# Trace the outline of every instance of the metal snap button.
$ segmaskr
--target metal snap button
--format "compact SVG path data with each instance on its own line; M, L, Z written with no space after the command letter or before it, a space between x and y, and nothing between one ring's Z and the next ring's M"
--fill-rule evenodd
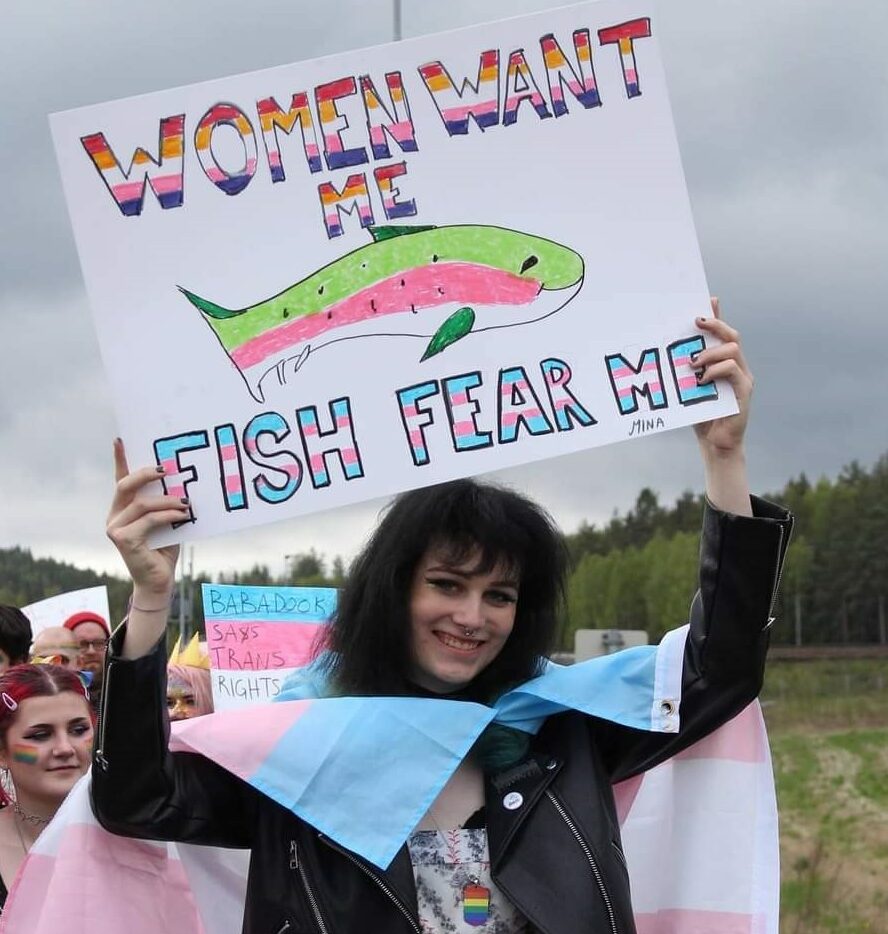
M545 767L548 770L554 770L558 765L558 760L553 758L548 761Z
M512 792L503 797L503 806L508 810L515 810L521 807L524 801L523 796L518 792Z

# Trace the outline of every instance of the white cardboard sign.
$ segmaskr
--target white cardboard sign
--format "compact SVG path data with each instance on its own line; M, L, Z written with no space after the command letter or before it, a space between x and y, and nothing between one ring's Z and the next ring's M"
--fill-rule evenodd
M338 591L331 588L202 584L202 595L215 711L271 702L278 695L286 678L311 660L321 629L335 610Z
M45 628L63 626L64 622L75 613L87 611L95 612L108 622L110 618L107 589L104 585L69 592L53 596L21 608L31 623L34 638Z
M53 135L98 333L131 463L163 463L167 492L191 498L192 519L158 541L183 540L355 502L426 484L542 459L731 413L737 409L729 386L697 386L690 362L704 342L692 319L709 313L708 293L691 216L649 1L606 0L65 112L51 117Z

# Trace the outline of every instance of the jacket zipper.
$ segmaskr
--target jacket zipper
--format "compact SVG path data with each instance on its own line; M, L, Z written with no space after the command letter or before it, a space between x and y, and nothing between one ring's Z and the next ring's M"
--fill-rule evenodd
M285 932L289 931L291 927L289 920L288 919L276 934L285 934Z
M319 834L319 837L324 843L344 856L367 875L381 890L409 923L414 931L418 934L422 934L422 929L409 910L385 882L365 864L348 851L341 847L325 836Z
M93 756L103 772L108 772L108 761L104 754L104 744L108 699L110 693L109 689L110 683L110 675L113 665L109 663L106 668L104 675L98 726L98 739Z
M547 789L545 793L581 847L586 857L605 906L609 921L612 934L619 934L612 902L606 887L599 867L587 843L566 811L558 798L552 791Z
M290 869L298 872L309 902L310 907L321 934L330 934L321 914L317 900L310 885L305 871L298 857L298 850L296 840L290 840ZM289 921L285 926L279 934L288 929Z
M788 547L792 532L792 526L790 523L786 539L786 545L783 544L784 538L784 526L779 524L778 528L780 536L778 548L778 565L775 571L774 582L771 599L769 606L768 621L769 627L773 620L773 613L785 562L785 551Z

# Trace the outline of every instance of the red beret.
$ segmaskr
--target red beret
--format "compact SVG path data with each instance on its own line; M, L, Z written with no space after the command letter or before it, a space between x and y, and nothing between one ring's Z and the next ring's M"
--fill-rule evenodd
M76 627L84 623L91 622L98 624L105 630L106 634L110 637L110 630L108 624L102 616L92 611L82 611L72 615L64 622L63 626L73 632Z

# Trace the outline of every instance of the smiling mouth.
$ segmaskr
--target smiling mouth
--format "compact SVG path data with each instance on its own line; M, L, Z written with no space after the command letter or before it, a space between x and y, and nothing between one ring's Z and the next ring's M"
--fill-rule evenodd
M449 648L463 652L470 652L474 651L484 644L482 640L473 640L456 637L448 633L434 630L434 634L439 641Z

